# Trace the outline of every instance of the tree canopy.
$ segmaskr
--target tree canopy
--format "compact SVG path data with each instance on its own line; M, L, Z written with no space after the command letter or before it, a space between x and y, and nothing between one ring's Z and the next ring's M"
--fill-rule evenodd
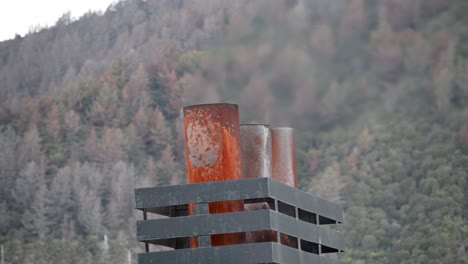
M300 188L343 205L346 251L340 258L347 263L467 263L468 257L468 55L468 3L464 0L334 0L259 0L255 1L203 0L126 0L112 5L103 14L89 13L75 21L65 16L54 26L0 43L0 242L3 246L5 263L128 263L128 253L140 253L144 247L135 240L135 221L139 217L133 209L133 191L134 187L186 183L183 128L180 109L183 105L214 102L239 103L242 122L270 123L274 126L288 125L296 128L298 173Z

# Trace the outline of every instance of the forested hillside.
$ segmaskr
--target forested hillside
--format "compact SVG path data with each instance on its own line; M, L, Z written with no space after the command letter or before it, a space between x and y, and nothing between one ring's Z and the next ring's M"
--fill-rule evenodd
M296 128L298 168L300 188L341 204L345 211L343 227L347 250L340 258L347 263L468 263L468 15L468 2L464 0L193 0L127 0L113 5L103 14L90 13L75 21L65 14L54 26L0 43L0 244L4 246L4 263L137 263L134 254L142 251L142 245L135 242L135 222L140 216L133 208L134 187L182 183L186 181L181 107L188 104L215 102L239 103L241 121L288 125Z

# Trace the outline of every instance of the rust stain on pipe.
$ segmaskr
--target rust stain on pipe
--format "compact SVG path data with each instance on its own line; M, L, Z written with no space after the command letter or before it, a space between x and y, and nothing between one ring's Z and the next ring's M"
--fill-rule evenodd
M241 154L239 117L238 106L233 104L206 104L204 105L196 105L184 107L184 117L186 148L185 149L186 153L188 177L188 183L197 183L232 180L236 180L241 178ZM210 214L240 211L244 211L244 206L243 201L234 201L232 202L222 202L210 203L209 208ZM223 235L211 235L211 245L214 246L237 244L244 242L245 238L245 234L227 234ZM198 247L198 243L195 239L191 239L191 247ZM190 206L189 213L193 215L193 206Z
M296 166L295 142L294 133L294 129L289 127L276 127L271 129L272 133L272 177L277 180L289 186L297 188L298 184Z

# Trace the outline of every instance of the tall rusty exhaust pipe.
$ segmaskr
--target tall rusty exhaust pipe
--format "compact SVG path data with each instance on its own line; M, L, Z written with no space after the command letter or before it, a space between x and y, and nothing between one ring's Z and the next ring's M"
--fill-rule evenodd
M241 178L242 169L241 160L240 127L238 106L233 104L226 104L212 104L196 105L184 107L184 123L186 147L185 148L187 164L188 178L188 183L198 183L233 180L237 180ZM234 201L232 202L214 202L209 204L209 214L241 211L245 210L243 201ZM211 245L216 246L238 244L245 242L245 234L241 233L234 234L211 235ZM191 238L191 247L198 247L197 239ZM190 206L189 213L193 214L193 206Z
M271 129L272 137L272 177L277 180L291 187L298 188L297 172L296 165L295 140L294 133L294 129L289 127L275 127ZM281 243L290 246L297 247L299 241L289 238L286 234L282 234L276 238L279 239Z
M272 177L277 180L283 183L292 187L298 188L297 172L296 165L295 140L294 133L294 129L289 127L275 127L271 129L272 133Z

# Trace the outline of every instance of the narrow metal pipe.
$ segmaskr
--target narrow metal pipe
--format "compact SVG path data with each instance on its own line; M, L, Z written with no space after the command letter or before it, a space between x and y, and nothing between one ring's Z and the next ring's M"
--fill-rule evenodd
M253 178L270 178L272 175L271 163L272 155L271 128L267 125L261 124L242 124L240 127L242 154L242 178L248 179ZM275 231L258 231L246 232L246 243L273 242L277 241ZM245 204L244 207L245 211L268 209L270 208L267 202L257 203Z
M240 129L242 156L242 178L254 178L271 177L272 173L271 164L272 152L271 131L269 125L257 124L241 124Z
M298 186L296 163L294 129L289 127L275 127L271 129L272 133L272 177L277 180L289 186L297 188Z
M272 178L292 187L298 188L297 172L296 167L295 142L294 133L294 129L289 127L275 127L271 129L272 137ZM279 242L289 246L293 246L295 241L291 241L287 235L281 233L281 238Z
M241 158L240 130L238 106L233 104L207 104L203 105L196 105L184 107L185 148L188 176L188 183L196 183L233 180L240 179L242 171ZM233 201L231 202L218 202L210 203L209 208L210 214L240 211L244 211L244 205L243 201ZM223 235L211 235L211 245L215 246L235 244L239 244L245 241L245 234L223 234ZM191 247L198 247L198 240L191 238ZM194 215L194 205L190 205L189 214Z

